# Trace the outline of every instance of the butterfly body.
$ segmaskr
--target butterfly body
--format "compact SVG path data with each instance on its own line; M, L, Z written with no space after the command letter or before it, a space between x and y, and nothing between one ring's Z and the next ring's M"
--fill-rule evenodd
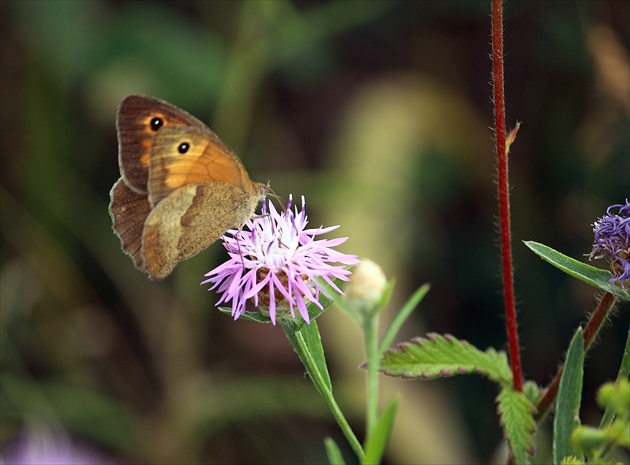
M229 229L240 227L253 216L257 205L266 195L267 185L251 181L241 161L210 129L193 116L168 103L150 96L130 95L123 100L118 111L117 126L119 145L119 162L121 177L114 185L111 191L110 213L114 231L121 241L122 248L133 260L136 267L148 274L151 279L162 279L169 275L179 262L196 254L208 247Z

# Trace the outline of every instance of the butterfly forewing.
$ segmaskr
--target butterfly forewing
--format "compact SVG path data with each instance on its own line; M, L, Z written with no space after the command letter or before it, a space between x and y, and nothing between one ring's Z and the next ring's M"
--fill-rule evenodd
M202 130L210 131L203 123L193 116L169 103L153 97L142 95L130 95L121 102L117 117L117 129L119 148L119 163L122 177L133 190L146 194L150 161L150 153L154 138L162 129L173 125L197 127Z
M165 197L185 185L193 183L229 183L244 192L249 192L251 182L240 160L224 145L220 146L209 140L206 133L196 128L188 127L173 126L161 130L154 141L151 153L151 161L148 188L150 204L154 206Z

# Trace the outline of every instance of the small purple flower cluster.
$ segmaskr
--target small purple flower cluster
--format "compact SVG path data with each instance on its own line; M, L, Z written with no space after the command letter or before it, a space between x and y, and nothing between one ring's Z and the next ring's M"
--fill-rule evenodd
M630 284L630 202L626 199L625 205L621 204L612 205L607 210L606 215L599 219L593 224L594 240L593 248L589 258L593 259L606 258L610 263L613 277L608 280L612 284L619 282L623 288ZM617 213L613 212L618 209Z

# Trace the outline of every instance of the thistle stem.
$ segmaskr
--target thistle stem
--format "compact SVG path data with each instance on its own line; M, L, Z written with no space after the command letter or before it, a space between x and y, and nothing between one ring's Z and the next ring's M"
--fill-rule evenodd
M379 359L380 357L378 339L378 316L375 312L365 316L363 321L365 342L365 348L367 361L366 380L366 397L367 407L366 405L367 430L366 439L370 438L378 420L378 401L379 395L378 372Z

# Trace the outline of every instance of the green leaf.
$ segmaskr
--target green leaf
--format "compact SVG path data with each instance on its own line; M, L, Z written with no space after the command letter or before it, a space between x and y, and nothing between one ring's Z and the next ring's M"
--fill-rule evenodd
M380 369L385 375L406 378L429 380L462 374L479 373L505 386L511 385L512 377L506 354L502 352L498 352L491 348L484 352L476 348L469 343L458 339L450 335L442 335L430 333L427 338L416 338L387 351L381 360Z
M40 381L36 383L33 378L2 370L2 390L0 399L3 407L2 414L10 422L31 418L54 424L61 424L69 430L108 446L114 450L123 450L129 446L134 433L141 427L142 421L132 409L126 409L124 404L105 394L65 379Z
M336 443L333 439L328 437L324 441L329 462L332 465L346 465L342 455L340 450Z
M400 401L400 396L395 396L388 406L383 412L378 421L371 436L367 440L365 448L365 456L361 464L379 464L381 461L389 441L394 420Z
M380 352L382 353L390 346L403 324L411 314L412 312L428 292L430 288L430 284L424 284L413 294L394 319L387 331L380 345Z
M570 344L559 386L554 424L553 456L555 465L559 465L563 457L572 456L582 458L580 451L575 449L571 443L571 435L574 429L580 425L579 412L582 391L584 356L584 342L582 329L578 328Z
M528 399L536 406L542 397L542 392L540 387L533 381L529 380L524 382L523 388L523 392Z
M307 371L314 385L327 403L350 445L359 459L364 458L364 451L333 396L331 379L328 372L323 348L317 324L314 319L308 324L300 326L296 320L281 320L280 324Z
M534 406L523 393L516 391L511 387L506 387L501 390L497 399L499 412L503 429L513 454L514 458L516 464L525 464L527 461L527 455L534 453L533 435L536 429L536 424L533 416Z
M298 325L296 320L284 320L280 322L286 334L316 387L323 396L332 392L332 385L327 366L320 335L316 321L312 320L310 324Z
M574 456L569 456L564 458L561 462L561 465L584 465L587 463L582 459L580 459Z
M268 317L263 315L259 312L250 312L246 311L238 318L240 319L253 322L262 323L270 323L271 319ZM230 316L231 316L233 310L229 307L218 307L219 311Z
M525 245L540 257L566 273L595 287L611 293L623 300L630 300L630 291L614 285L607 281L613 276L610 271L597 268L569 257L547 246L537 242L531 241L524 241Z

